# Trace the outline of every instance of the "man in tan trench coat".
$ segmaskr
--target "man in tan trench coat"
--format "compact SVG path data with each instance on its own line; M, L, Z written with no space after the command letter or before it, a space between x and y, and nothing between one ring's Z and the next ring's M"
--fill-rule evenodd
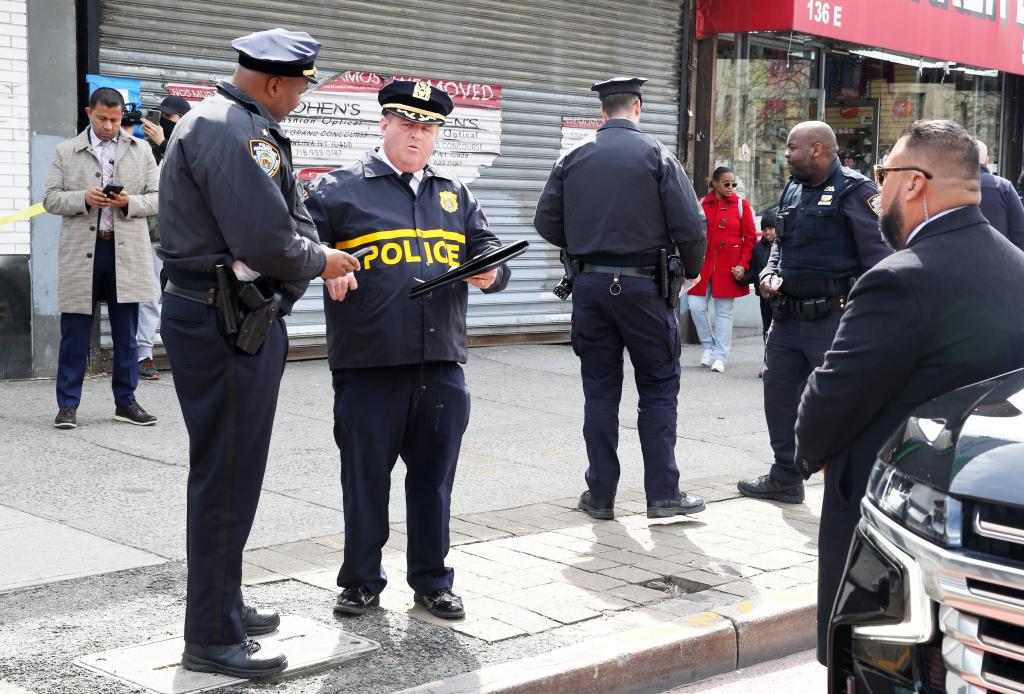
M47 212L63 216L58 257L61 330L56 391L59 411L53 425L58 428L75 428L87 362L95 303L101 300L107 303L113 347L112 387L115 403L115 419L137 425L152 425L158 421L134 400L138 380L136 338L138 303L154 300L154 278L146 217L158 213L158 169L148 144L120 130L125 105L119 92L102 87L94 92L86 111L91 124L76 137L57 146L42 201Z

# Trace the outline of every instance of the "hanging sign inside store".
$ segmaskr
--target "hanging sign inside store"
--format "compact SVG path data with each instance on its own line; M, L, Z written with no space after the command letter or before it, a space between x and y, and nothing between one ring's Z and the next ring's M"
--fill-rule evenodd
M559 159L576 146L594 134L603 124L602 119L574 117L563 117L561 124L561 146L559 154Z
M303 95L301 105L281 124L292 143L293 160L301 178L309 180L324 172L359 161L367 151L379 145L381 108L377 101L377 91L393 79L375 73L348 71ZM439 126L437 142L430 164L443 168L467 183L479 178L482 169L491 165L500 153L502 92L500 86L423 78L416 76L396 76L397 79L420 79L448 92L456 106L444 125ZM167 84L166 89L191 101L200 101L216 91L213 87L175 84Z
M697 0L697 38L728 32L790 31L831 38L868 47L881 48L915 56L1024 75L1024 0L840 0L833 2L818 0Z

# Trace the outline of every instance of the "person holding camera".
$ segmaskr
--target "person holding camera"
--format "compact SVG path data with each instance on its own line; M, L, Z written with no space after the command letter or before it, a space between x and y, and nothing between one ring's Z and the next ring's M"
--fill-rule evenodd
M159 109L149 112L150 118L141 118L141 124L151 147L155 159L158 165L162 161L168 141L175 126L182 116L191 110L189 103L181 96L169 95L160 102ZM160 318L159 302L155 301L140 303L137 335L139 379L159 381L159 374L153 360L153 349ZM159 296L159 279L162 263L154 249L160 240L158 215L148 217L148 223L150 238L154 250L152 254L154 271L156 279L155 290Z
M56 388L58 410L54 427L68 430L77 426L77 414L89 352L95 304L102 299L107 304L113 347L112 389L115 401L115 420L138 425L154 425L158 419L144 410L134 398L138 379L136 338L138 303L154 300L154 279L146 218L158 211L158 168L147 143L121 130L125 104L119 91L101 87L91 95L86 113L91 123L79 135L57 146L44 190L43 205L47 212L63 217L58 254L60 323L61 331Z

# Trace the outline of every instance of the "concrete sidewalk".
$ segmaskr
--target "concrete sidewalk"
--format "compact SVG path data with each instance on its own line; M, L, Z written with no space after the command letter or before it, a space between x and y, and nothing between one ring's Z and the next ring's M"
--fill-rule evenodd
M647 520L635 430L636 392L627 384L621 412L623 473L614 521L594 521L573 509L583 485L582 405L575 356L563 345L473 349L467 373L475 405L456 480L450 563L468 612L466 620L443 622L415 606L405 580L403 470L396 466L391 512L392 530L384 561L390 580L380 607L359 618L339 618L331 613L343 543L328 371L322 361L290 365L286 373L264 494L243 567L247 600L381 642L379 652L330 669L276 681L269 685L288 692L488 691L593 691L596 672L603 691L677 684L809 647L812 641L817 519L821 487L810 487L805 505L785 506L737 498L736 479L763 472L770 455L760 407L760 335L738 335L726 375L698 368L699 348L685 349L678 452L685 490L708 498L708 511L690 518ZM69 665L73 657L180 635L184 604L184 487L187 474L186 438L167 372L160 382L140 385L139 400L162 418L157 427L142 429L112 422L108 379L89 379L77 431L53 431L52 381L0 383L0 551L6 559L0 566L0 691L15 686L33 692L136 692L125 684ZM265 691L268 684L235 684L230 691Z

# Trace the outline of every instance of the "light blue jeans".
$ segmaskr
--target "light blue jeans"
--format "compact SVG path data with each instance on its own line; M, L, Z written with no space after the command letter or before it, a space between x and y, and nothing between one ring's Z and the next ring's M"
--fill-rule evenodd
M713 360L727 361L731 347L731 338L733 319L733 298L711 298L712 290L710 282L704 297L687 294L688 308L698 334L701 343L705 350L711 353ZM714 329L711 323L711 313L712 305L714 314Z

